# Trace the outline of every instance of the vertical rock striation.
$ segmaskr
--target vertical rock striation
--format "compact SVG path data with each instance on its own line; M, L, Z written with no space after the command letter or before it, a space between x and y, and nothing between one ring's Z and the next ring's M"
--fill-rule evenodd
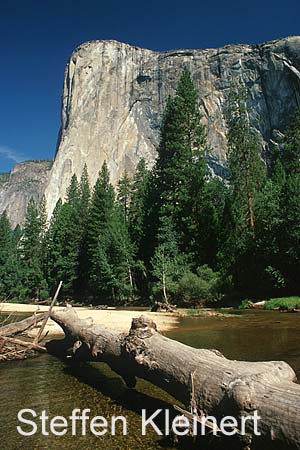
M86 162L91 179L94 184L104 159L108 164L114 184L125 170L132 172L140 158L144 157L151 165L155 159L161 114L168 95L173 93L183 68L189 67L199 92L203 121L207 124L209 140L211 147L211 165L215 171L220 171L224 163L226 147L225 136L226 131L222 113L222 103L232 75L241 74L249 90L249 105L252 122L260 134L266 150L271 139L275 141L282 131L291 112L300 102L300 37L295 36L258 45L228 45L221 49L181 50L157 52L114 41L94 41L85 43L74 51L66 68L62 101L62 121L59 141L55 160L46 191L49 211L52 211L59 197L64 197L71 176L75 172L79 177Z
M271 141L276 143L280 138L295 107L300 105L300 37L294 36L257 45L229 45L219 49L181 50L157 52L114 41L92 41L83 44L74 51L67 65L65 73L62 100L61 127L55 159L45 190L49 216L60 197L64 198L72 173L80 176L85 162L93 185L104 160L108 162L112 183L116 183L125 170L132 174L139 159L143 156L151 166L155 160L161 116L168 95L173 94L184 66L189 68L199 93L200 105L207 128L210 147L210 165L215 172L222 173L226 151L226 129L222 114L222 105L232 75L240 74L248 87L250 119L260 136L266 152ZM14 194L10 199L7 188L0 187L0 213L8 205L8 211L14 223L22 221L24 211L20 195L16 203ZM46 173L35 192L38 198L42 194L47 177ZM33 191L24 189L24 205ZM13 170L10 185L14 184ZM19 171L21 166L14 170Z

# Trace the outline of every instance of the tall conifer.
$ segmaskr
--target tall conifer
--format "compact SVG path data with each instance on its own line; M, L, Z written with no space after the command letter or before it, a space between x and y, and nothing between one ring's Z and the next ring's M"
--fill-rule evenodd
M193 238L198 220L195 202L196 198L200 196L205 182L207 165L205 158L207 150L206 130L201 121L202 117L199 108L198 96L189 71L185 69L181 77L177 88L175 97L168 100L162 121L160 141L157 160L154 169L154 191L153 200L156 204L153 209L153 215L158 217L169 216L173 219L176 232L179 238L179 246L184 252L191 253L194 249L194 242Z

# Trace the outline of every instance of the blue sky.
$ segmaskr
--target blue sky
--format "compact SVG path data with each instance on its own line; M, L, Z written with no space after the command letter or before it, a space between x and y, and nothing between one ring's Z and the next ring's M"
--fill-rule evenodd
M299 20L300 4L299 0L274 1L266 0L229 0L225 1L215 0L159 0L138 1L86 0L35 1L31 0L1 0L0 9L0 172L10 170L15 163L27 159L50 159L54 156L60 121L60 99L65 65L73 49L84 41L95 39L114 39L157 50L164 50L178 48L196 48L217 47L230 43L257 43L293 34L300 34Z

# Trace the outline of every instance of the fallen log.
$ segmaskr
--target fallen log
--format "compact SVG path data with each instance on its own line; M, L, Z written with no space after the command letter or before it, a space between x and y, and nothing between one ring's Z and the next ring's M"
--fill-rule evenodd
M28 356L33 354L33 351L45 352L46 348L34 343L11 337L23 333L28 330L35 327L47 317L47 313L41 313L39 314L35 314L21 321L8 324L0 327L0 362L11 360L15 360L24 359Z
M115 372L122 376L128 387L135 387L136 377L147 380L163 389L194 412L219 418L230 415L236 418L239 427L243 417L253 415L256 410L260 418L258 426L261 436L255 436L252 421L246 421L246 432L252 436L251 449L300 449L300 385L295 383L296 377L292 368L286 362L248 362L229 360L216 350L196 349L170 339L158 333L154 322L144 317L133 319L131 328L128 335L109 330L105 326L93 324L92 319L79 320L75 311L70 308L60 312L53 312L50 317L63 328L66 337L60 341L52 341L46 344L47 350L51 353L61 357L67 356L72 349L72 359L100 361L106 362Z
M38 344L41 339L42 335L43 332L48 320L49 319L54 306L56 302L61 288L63 283L63 281L60 281L60 282L53 298L48 311L47 312L44 318L40 328L35 338L34 339L34 344Z
M39 322L43 321L46 316L47 313L42 313L38 314L35 314L21 321L5 325L0 327L0 336L5 336L7 337L22 333L28 329L32 327L35 327Z
M265 306L267 302L265 300L257 302L252 302L250 299L247 303L247 307L253 309L251 308L256 309L263 309Z
M283 305L278 308L279 313L280 312L297 313L299 313L300 311L299 305L293 306L291 307L287 306L283 306Z
M177 307L176 306L169 303L163 302L158 302L156 301L152 307L151 310L151 312L171 312L171 313L175 312Z
M21 340L16 338L12 338L4 336L0 336L0 346L1 346L1 341L4 345L7 342L19 346L27 348L31 350L35 350L41 352L47 352L47 349L44 347L40 345L33 343ZM0 347L0 352L1 350L2 347Z
M19 360L23 360L27 358L29 350L27 349L17 349L7 348L6 351L1 352L0 355L0 362L14 361ZM33 352L33 350L30 351Z

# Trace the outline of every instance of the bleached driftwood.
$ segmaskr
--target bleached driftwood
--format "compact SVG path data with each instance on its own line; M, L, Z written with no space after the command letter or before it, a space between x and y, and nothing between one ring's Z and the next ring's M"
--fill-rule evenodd
M35 314L21 321L8 324L0 327L0 336L4 336L9 337L18 334L22 333L28 329L35 326L42 321L43 321L46 316L47 313L38 313L40 314Z
M195 349L161 335L157 330L154 322L144 316L133 320L129 333L119 333L108 329L104 326L93 324L92 319L80 320L74 310L70 309L64 311L52 313L51 318L61 326L65 333L65 340L48 342L47 347L48 351L60 356L66 356L69 350L75 359L105 361L113 370L122 376L128 386L135 387L136 376L147 380L163 389L190 408L191 404L191 392L193 391L193 407L199 412L219 418L228 415L234 416L240 424L241 417L257 412L260 417L259 424L260 437L253 437L252 449L260 448L266 450L300 448L300 385L296 384L296 376L291 367L285 362L248 362L229 360L216 350ZM251 421L246 424L247 433L253 433Z

